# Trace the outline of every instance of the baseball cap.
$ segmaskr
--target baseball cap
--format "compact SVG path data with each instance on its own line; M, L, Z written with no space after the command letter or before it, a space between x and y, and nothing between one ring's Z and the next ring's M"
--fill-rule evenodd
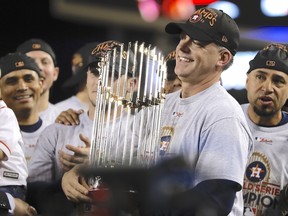
M84 81L85 81L86 77L87 67L91 62L89 64L89 56L91 55L91 51L100 43L98 42L90 42L85 44L81 47L73 54L72 59L72 67L76 68L75 69L73 72L73 76L72 76L63 83L62 87L65 88L74 86Z
M20 53L8 53L8 54L2 57L1 57L0 61L1 73L0 72L1 77L2 77L11 72L14 71L25 69L27 69L35 71L39 76L40 78L40 70L34 59L24 54Z
M226 48L235 56L239 46L239 41L240 35L238 26L234 20L227 14L221 10L219 10L212 8L200 8L193 13L186 22L182 23L177 23L173 22L166 24L165 31L170 34L179 34L183 31L191 38L195 40L206 42L213 42L222 46Z
M266 68L281 71L287 74L288 74L288 46L284 44L278 43L271 43L258 52L254 58L254 59L249 62L250 66L249 70L248 70L247 74L254 70L254 69L261 68Z
M167 70L167 80L170 81L175 80L177 77L177 75L176 75L174 70L176 65L176 52L175 50L169 53L168 54L165 58L164 61L166 62Z
M52 57L55 66L56 65L57 65L56 57L55 53L52 48L48 43L41 39L36 38L32 38L24 42L17 47L16 52L20 52L25 54L26 53L31 51L35 51L38 50L43 51L47 53Z

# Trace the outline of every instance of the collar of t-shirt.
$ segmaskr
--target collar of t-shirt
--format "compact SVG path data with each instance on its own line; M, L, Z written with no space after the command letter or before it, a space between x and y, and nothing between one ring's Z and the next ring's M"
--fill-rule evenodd
M20 124L20 130L24 132L31 133L36 131L41 127L43 122L41 118L39 118L39 119L35 124L31 125L23 125L21 126Z
M280 126L285 124L288 123L288 114L284 111L282 111L282 119L281 120L277 126Z

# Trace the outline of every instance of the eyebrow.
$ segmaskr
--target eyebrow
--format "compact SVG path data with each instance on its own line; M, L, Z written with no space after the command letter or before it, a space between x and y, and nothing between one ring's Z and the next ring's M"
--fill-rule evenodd
M286 80L284 76L283 74L283 76L278 74L274 74L273 73L272 78L274 77L275 79L275 77L279 79L280 78ZM270 73L262 70L257 70L259 71L255 72L263 75L266 75Z

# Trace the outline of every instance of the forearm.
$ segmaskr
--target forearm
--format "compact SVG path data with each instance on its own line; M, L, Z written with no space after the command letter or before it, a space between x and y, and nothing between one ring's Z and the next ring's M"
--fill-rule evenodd
M203 216L217 216L228 215L232 208L235 198L236 193L239 189L240 185L238 183L227 180L211 180L202 182L192 189L187 191L175 194L170 197L162 199L162 200L166 200L165 202L159 201L159 205L154 203L151 205L146 206L145 215L180 215ZM160 210L158 209L155 213L156 206L161 206Z

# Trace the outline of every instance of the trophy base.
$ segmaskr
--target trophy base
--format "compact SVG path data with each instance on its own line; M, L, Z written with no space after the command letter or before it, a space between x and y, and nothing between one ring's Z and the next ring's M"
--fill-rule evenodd
M96 189L90 190L88 196L92 199L92 203L82 203L78 205L78 209L77 214L79 216L116 216L120 215L139 216L138 201L138 196L137 192L130 190L125 191L117 192L117 194L113 193L107 188L102 188L100 189Z

